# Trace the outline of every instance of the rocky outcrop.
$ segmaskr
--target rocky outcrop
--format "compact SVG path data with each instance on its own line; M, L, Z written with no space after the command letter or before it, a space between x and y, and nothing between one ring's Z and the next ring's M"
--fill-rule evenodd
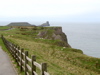
M41 38L53 40L59 40L58 45L65 47L72 47L68 44L67 35L66 37L65 33L62 32L62 27L48 27L47 29L46 27L44 31L40 31L37 36L39 37L37 38Z
M47 21L47 22L40 25L38 26L47 27L45 26L50 26L49 21Z

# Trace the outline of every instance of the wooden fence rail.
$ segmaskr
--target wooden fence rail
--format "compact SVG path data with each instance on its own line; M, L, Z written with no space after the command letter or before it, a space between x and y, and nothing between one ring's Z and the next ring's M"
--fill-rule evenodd
M25 50L12 43L7 40L2 36L4 35L1 35L1 37L6 47L9 51L15 60L16 63L17 61L17 66L21 67L20 68L20 72L23 72L24 70L25 75L50 75L47 71L47 63L44 63L40 64L36 62L36 56L34 55L32 55L30 59L29 56L28 51L23 51ZM37 74L36 72L36 68L40 69L41 74Z

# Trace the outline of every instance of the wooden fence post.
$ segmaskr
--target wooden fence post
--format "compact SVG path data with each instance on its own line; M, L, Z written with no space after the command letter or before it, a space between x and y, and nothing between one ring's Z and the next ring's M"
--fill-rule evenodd
M20 63L19 55L20 57L19 53L20 47L17 46L17 62L18 64L16 65L20 66L19 61Z
M20 63L20 72L24 71L23 70L22 67L22 63L23 57L22 52L24 51L23 47L21 50L20 57L21 58Z
M25 51L25 75L27 75L27 71L28 71L27 67L28 61L26 57L28 56L28 51Z
M17 46L17 45L14 46L15 54L15 62L17 62L17 48L16 50Z
M14 57L14 60L16 56L15 53L15 45L13 44L12 43L13 47L12 45Z
M45 75L44 72L44 71L47 72L47 63L42 63L42 74L40 75Z
M36 65L35 67L34 63L36 60L36 56L33 55L32 57L31 66L32 66L31 75L35 75L34 72L36 72Z
M15 53L14 48L14 44L11 44L13 45L9 45L11 46L11 49L12 53L14 59L15 57Z

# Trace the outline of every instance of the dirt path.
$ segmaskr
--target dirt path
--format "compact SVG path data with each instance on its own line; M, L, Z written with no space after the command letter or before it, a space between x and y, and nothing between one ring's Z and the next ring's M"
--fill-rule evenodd
M9 58L5 52L1 49L1 46L0 48L0 75L17 75L13 67Z

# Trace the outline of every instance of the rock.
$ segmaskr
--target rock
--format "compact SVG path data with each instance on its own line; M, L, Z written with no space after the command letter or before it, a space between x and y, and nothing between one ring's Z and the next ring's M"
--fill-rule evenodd
M65 33L62 32L62 27L50 27L44 30L45 31L40 31L37 36L39 38L41 38L53 40L59 40L59 42L55 44L62 46L69 47L72 47L68 44L67 37L65 34Z
M41 31L43 32L39 32L37 36L40 38L42 37L43 38L46 34L48 32L44 31Z
M47 22L40 25L38 26L47 27L45 26L50 26L49 21L47 21Z
M62 27L58 27L54 28L55 32L56 35L62 34Z
M54 40L62 40L62 37L60 35L56 35L54 38Z

